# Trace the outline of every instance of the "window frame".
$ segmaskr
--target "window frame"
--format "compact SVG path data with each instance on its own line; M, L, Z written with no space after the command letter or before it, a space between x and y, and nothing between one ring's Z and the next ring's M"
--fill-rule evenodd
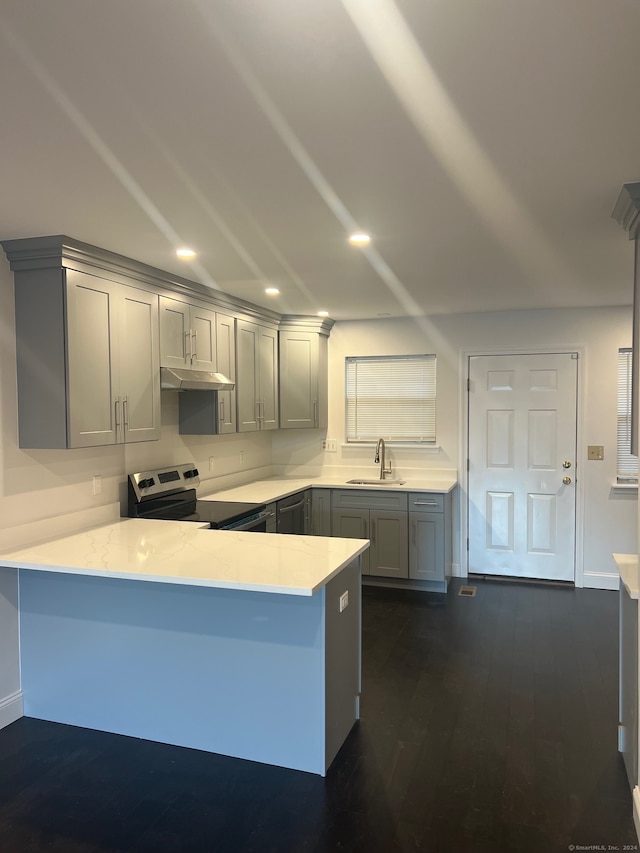
M633 349L629 347L623 347L618 350L617 394L617 435L616 458L616 479L618 484L638 485L638 457L631 452L632 426L632 403Z
M435 446L437 437L437 357L435 353L420 354L349 356L345 358L345 441L348 445L371 444L382 438L388 443L399 445ZM397 388L400 395L377 393L376 382L379 373L386 371L387 384ZM384 406L386 410L380 421L376 424L376 416L381 414ZM402 422L403 430L389 428ZM376 392L367 398L365 394L372 391ZM358 367L362 375L358 376Z

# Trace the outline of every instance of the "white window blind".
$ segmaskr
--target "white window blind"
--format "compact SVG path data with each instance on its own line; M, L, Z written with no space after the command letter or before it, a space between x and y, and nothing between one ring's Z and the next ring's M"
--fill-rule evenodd
M412 355L406 356L352 357L346 358L346 442L371 441L383 438L388 441L433 442L436 437L436 355Z
M618 355L618 393L617 416L617 477L619 481L630 481L637 482L638 476L638 458L630 453L631 441L631 423L632 355L632 349L620 349Z

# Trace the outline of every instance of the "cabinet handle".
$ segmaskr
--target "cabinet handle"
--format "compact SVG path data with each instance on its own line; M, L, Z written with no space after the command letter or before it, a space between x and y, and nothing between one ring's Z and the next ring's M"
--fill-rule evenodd
M192 357L191 348L191 331L190 329L184 333L185 337L185 360L190 361Z
M315 427L318 427L319 423L318 412L318 401L314 399L313 404L313 422Z
M260 401L256 401L255 408L256 406L256 421L258 428L260 425Z
M375 526L375 522L371 520L371 540L372 544L375 544L375 532L376 534Z
M434 500L428 501L424 501L416 500L412 502L414 506L438 506L440 502Z
M128 398L126 395L123 399L123 430L127 430L129 426L128 419Z
M219 404L219 425L223 425L224 423L224 401L220 399Z
M116 441L118 437L117 435L120 427L119 410L120 402L118 397L114 404L115 411L114 415L115 419L115 423Z
M191 330L192 340L192 361L197 361L197 330Z

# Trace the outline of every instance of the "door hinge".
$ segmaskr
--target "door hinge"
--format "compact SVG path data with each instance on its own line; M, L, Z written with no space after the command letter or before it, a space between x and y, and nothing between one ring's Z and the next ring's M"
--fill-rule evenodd
M469 458L467 458L466 463L466 469L468 473L470 469L470 462Z
M466 545L466 550L469 551L469 545L470 547L469 539L467 536Z
M470 378L467 378L467 391L470 392L471 388L471 383Z

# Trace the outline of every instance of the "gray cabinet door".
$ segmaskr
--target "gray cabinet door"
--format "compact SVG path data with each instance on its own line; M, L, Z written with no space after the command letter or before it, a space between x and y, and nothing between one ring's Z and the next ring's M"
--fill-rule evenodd
M122 426L121 437L126 443L159 439L161 432L158 331L158 295L131 287L118 286L118 392L122 408Z
M158 333L158 296L150 292L112 282L72 270L67 270L67 328L69 427L69 447L97 446L116 443L152 440L161 438Z
M318 334L305 332L281 331L279 335L280 381L280 428L315 428L319 426L318 357Z
M160 297L160 350L161 366L167 367L188 368L212 372L217 370L216 334L216 315L214 311L167 297Z
M408 572L407 513L396 513L388 511L371 510L369 524L371 544L369 554L369 570L371 575L401 578L408 578Z
M331 493L329 489L314 488L312 491L312 522L311 531L312 535L321 536L331 536Z
M67 433L67 446L76 448L114 444L120 441L123 421L122 403L118 391L118 364L113 356L118 346L118 284L74 270L66 270L67 378L66 396L68 409ZM46 411L40 414L46 420Z
M274 429L278 427L278 367L277 330L239 319L236 324L236 356L237 386L236 391L238 432Z
M232 381L236 381L235 327L235 319L231 316L216 312L216 336L217 370ZM218 433L225 434L236 432L236 394L235 390L217 392L218 404Z
M259 429L266 430L278 428L278 338L276 329L258 326L258 350L259 356L258 379L258 397L260 408L260 414Z
M217 368L216 339L216 313L211 310L191 305L190 310L190 365L192 369L211 372L215 372Z
M369 511L365 509L341 509L332 509L331 518L331 524L332 536L337 537L346 538L369 539ZM362 573L369 575L369 549L362 554Z
M236 325L236 358L237 384L236 391L237 413L237 426L238 432L256 431L258 427L258 329L257 325L244 320L237 320Z
M409 548L409 577L413 579L431 581L445 581L445 519L443 513L433 512L411 512L409 526L410 543Z
M187 355L191 348L190 331L190 320L189 305L174 299L161 296L159 305L160 317L160 366L165 367L184 368L190 365Z

